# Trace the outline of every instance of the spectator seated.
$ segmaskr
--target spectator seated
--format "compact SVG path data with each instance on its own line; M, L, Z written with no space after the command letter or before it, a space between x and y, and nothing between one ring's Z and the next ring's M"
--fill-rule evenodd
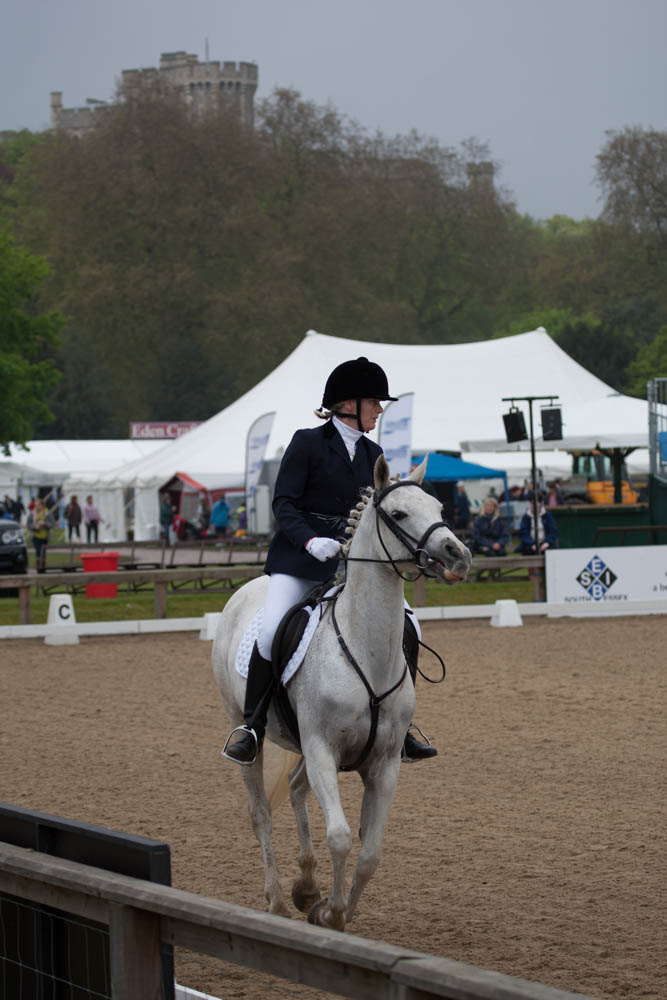
M509 540L509 529L504 519L500 516L498 501L493 497L487 497L484 503L482 511L473 521L472 532L472 553L482 554L486 556L505 556L507 544Z

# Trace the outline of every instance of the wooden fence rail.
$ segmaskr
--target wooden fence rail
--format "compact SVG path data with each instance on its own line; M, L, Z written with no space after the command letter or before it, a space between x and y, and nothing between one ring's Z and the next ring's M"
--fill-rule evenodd
M160 1000L160 941L341 996L379 1000L427 1000L438 997L453 1000L588 1000L582 996L453 961L346 934L342 934L169 887L124 876L0 842L0 891L108 925L110 933L112 1000Z
M76 592L89 583L108 583L127 584L134 589L151 585L154 589L154 618L159 619L166 617L168 587L191 584L201 591L211 591L216 581L228 589L263 574L263 564L242 565L238 564L159 569L140 569L99 572L49 572L38 574L34 572L18 575L0 575L0 589L18 589L19 609L19 625L31 624L31 588L39 588L45 593L61 587L68 592ZM479 579L484 573L492 578L509 577L516 572L532 574L536 601L545 600L544 577L544 556L475 557L470 579ZM417 608L426 604L424 582L421 577L415 584L414 603ZM443 603L446 603L446 593L443 589Z
M238 566L203 566L199 568L178 568L159 570L125 570L98 572L54 573L37 574L33 572L20 575L0 575L0 589L17 589L19 602L19 624L31 624L31 609L30 594L33 587L48 591L59 588L68 592L75 592L88 584L110 583L127 584L136 589L148 584L154 588L154 618L166 618L167 586L188 583L198 585L202 591L211 589L211 584L217 581L232 587L236 583L244 582L263 573L263 567L259 565Z

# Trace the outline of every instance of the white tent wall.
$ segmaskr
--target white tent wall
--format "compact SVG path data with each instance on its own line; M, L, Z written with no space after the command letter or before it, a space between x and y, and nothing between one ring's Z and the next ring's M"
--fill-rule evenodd
M118 487L114 489L106 489L98 491L90 491L94 502L99 509L102 521L99 527L99 540L106 542L120 541L127 538L124 501L124 487Z
M102 520L98 528L98 540L105 543L125 540L127 536L125 507L124 502L124 486L107 483L100 484L99 480L91 477L83 478L73 478L66 480L64 496L68 499L73 495L77 496L82 510L85 505L86 497L90 495L98 509ZM85 525L81 524L82 540L86 539Z
M496 445L492 462L487 452L476 461L509 470L509 459L504 459L502 414L509 408L503 396L557 395L568 436L632 437L633 444L648 446L648 410L645 402L620 395L569 357L542 329L511 337L457 345L397 345L352 340L309 331L291 354L253 388L215 416L144 458L127 463L98 477L97 490L104 488L104 482L153 492L153 498L142 500L135 511L135 537L145 541L157 521L158 489L178 471L197 479L198 475L225 475L227 488L243 487L247 431L260 414L274 410L276 414L266 451L267 460L281 454L298 428L318 425L313 411L320 404L326 379L333 368L351 358L366 356L386 369L392 396L414 392L412 447L415 452L461 449L461 442L485 442L473 451L481 451L490 440ZM538 463L548 478L555 478L557 463L544 457ZM557 467L560 476L569 474L570 460L565 468Z
M151 541L159 539L160 535L159 506L158 487L153 488L141 488L135 489L134 500L134 537L136 541Z

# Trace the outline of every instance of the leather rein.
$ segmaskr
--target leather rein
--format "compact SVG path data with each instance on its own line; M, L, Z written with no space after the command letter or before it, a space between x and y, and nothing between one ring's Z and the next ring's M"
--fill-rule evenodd
M387 494L400 487L420 484L408 479L391 484L380 491L374 491L373 502L376 513L376 529L378 537L388 559L375 559L351 557L351 561L390 563L398 576L407 581L430 575L428 571L436 562L428 556L424 546L431 534L439 527L448 527L443 520L430 525L419 539L404 530L380 505ZM368 692L371 723L367 741L359 756L352 764L339 766L340 771L353 771L358 769L368 757L375 740L379 718L379 709L383 701L403 684L408 670L407 659L400 678L393 686L381 695L376 695L357 661L350 650L340 630L335 613L335 607L340 591L338 591L331 602L332 624L342 652L357 674ZM381 518L391 531L408 549L420 571L417 577L412 578L403 576L389 552L381 536L379 522ZM437 681L433 681L416 668L422 676L431 683L441 683L445 678L445 666L440 656L418 639L419 644L430 651L439 659L442 666L442 677Z

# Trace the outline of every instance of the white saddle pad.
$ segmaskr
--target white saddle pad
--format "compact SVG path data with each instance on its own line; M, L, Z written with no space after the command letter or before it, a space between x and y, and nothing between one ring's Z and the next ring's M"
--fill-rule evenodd
M326 604L319 604L314 608L306 607L305 609L309 615L309 620L298 646L285 667L281 679L281 684L286 685L296 672L303 661L325 608ZM250 658L255 643L261 631L263 618L263 608L260 608L246 628L240 641L235 660L235 669L242 677L247 677ZM416 630L418 638L421 639L421 631L418 620L410 606L405 601L405 607ZM325 596L330 596L336 589L332 588Z
M301 664L320 620L324 605L317 605L316 609L308 608L304 609L309 613L309 620L298 646L284 669L281 680L282 684L286 685ZM245 630L238 648L235 661L235 669L242 677L247 677L250 658L254 645L261 631L263 618L263 608L260 608Z

